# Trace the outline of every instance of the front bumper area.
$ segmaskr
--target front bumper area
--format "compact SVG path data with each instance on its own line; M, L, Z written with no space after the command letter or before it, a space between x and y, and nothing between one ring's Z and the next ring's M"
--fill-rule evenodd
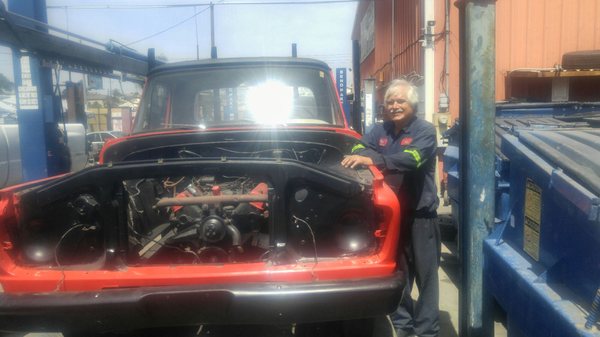
M27 294L0 294L0 331L120 331L152 327L209 324L278 324L344 320L377 316L387 314L395 310L405 285L402 273L398 272L391 277L368 279L302 283L273 283L160 287L113 289L94 292L62 292Z

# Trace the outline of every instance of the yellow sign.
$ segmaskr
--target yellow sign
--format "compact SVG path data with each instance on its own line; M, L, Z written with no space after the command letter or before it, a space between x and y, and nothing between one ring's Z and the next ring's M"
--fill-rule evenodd
M523 243L524 247L524 251L537 261L539 260L541 221L542 189L538 186L530 179L528 178L526 182L524 213L524 238Z

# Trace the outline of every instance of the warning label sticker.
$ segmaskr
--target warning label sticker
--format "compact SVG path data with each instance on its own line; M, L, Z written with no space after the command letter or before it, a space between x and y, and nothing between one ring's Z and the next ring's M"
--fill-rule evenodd
M528 178L526 182L524 213L524 239L523 243L524 247L524 251L537 261L539 260L541 219L542 189L538 186L530 179Z

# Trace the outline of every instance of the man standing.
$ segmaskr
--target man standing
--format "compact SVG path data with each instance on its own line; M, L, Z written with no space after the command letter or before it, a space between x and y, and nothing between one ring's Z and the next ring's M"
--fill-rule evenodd
M361 165L374 165L383 171L387 184L395 191L401 203L403 215L401 242L399 246L399 265L404 264L408 281L397 310L390 316L399 337L415 335L422 337L437 336L439 331L439 294L438 271L441 249L441 243L436 211L438 204L437 190L435 184L435 157L437 144L436 131L432 124L417 117L416 112L418 101L418 96L415 86L404 80L394 80L389 85L385 95L385 123L376 125L368 134L363 136L364 146L355 146L353 154L344 158L342 162L342 166L354 168ZM415 279L419 292L418 300L414 302L411 297L411 289Z

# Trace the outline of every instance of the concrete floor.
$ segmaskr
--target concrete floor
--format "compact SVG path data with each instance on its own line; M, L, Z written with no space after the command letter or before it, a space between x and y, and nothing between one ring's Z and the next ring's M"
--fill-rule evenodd
M458 250L455 232L452 230L451 209L449 206L439 206L438 211L442 236L442 255L438 274L440 285L440 333L439 337L458 337L458 306L459 302L458 289L460 281L460 263L458 255ZM507 337L506 327L496 318L494 326L494 337ZM414 291L413 296L418 295Z
M440 332L439 337L458 337L458 315L459 310L458 306L459 300L458 290L459 282L459 261L456 253L457 249L456 242L452 241L445 241L442 245L442 257L438 274L440 285ZM494 337L507 337L506 329L503 324L497 321L494 327ZM415 300L418 296L418 291L414 286L412 295Z
M454 253L456 250L456 244L452 242L446 242L442 244L442 258L438 274L440 285L440 333L439 337L458 337L458 306L459 300L458 291L459 269L459 262L457 257ZM448 248L450 245L451 249Z
M442 260L438 274L440 283L440 332L439 337L458 337L458 304L459 299L458 295L459 263L456 253L456 242L444 242L442 245ZM505 326L500 322L496 321L494 325L494 337L507 337L507 332Z

